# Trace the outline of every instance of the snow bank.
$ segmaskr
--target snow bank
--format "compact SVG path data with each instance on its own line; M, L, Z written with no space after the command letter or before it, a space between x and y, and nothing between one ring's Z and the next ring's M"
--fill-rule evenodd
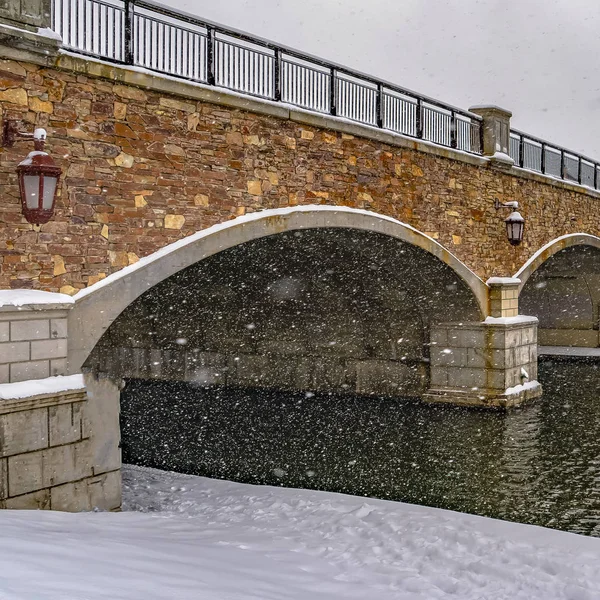
M417 506L330 493L246 485L130 467L124 470L126 508L142 512L70 514L42 512L0 511L0 599L5 600L174 600L432 600L450 598L465 600L596 600L600 589L600 540L561 532Z
M0 307L5 306L12 306L19 307L28 305L45 304L74 304L74 298L65 294L49 292L38 290L14 289L16 290L0 290Z
M77 390L86 388L81 374L67 376L58 376L35 380L29 380L21 382L0 384L0 400L4 400L24 398L34 396L58 393L65 391Z

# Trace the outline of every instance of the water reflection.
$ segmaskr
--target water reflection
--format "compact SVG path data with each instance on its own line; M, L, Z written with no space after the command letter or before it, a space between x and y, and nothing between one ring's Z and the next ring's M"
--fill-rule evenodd
M246 482L330 490L435 506L600 536L600 398L600 368L587 362L540 362L540 377L546 391L542 401L508 414L426 406L411 402L376 398L193 387L185 383L130 380L122 395L123 461L183 472Z

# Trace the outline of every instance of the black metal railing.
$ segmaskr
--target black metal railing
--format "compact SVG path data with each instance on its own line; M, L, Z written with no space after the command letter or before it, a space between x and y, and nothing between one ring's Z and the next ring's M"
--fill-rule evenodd
M594 189L598 189L600 165L591 159L516 130L510 130L510 156L515 161L515 165L525 169L537 172L560 179L581 184Z
M247 34L215 24L146 0L53 0L52 28L62 37L65 48L113 62L135 66L196 82L222 87L247 95L298 106L311 111L327 114L474 154L482 154L482 119L477 115L425 97L397 86ZM519 167L598 189L599 164L587 158L515 130L510 132L510 155Z
M270 42L214 24L145 0L53 0L52 28L62 37L65 48L114 62L136 66L193 81L225 88L244 94L298 106L308 110L331 115L476 154L482 154L481 120L479 116L422 96L394 85Z

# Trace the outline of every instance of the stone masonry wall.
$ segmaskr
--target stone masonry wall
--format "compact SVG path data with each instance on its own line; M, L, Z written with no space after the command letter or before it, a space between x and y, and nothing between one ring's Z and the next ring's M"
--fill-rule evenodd
M33 310L23 307L4 306L0 308L0 384L4 383L46 378L51 376L64 375L67 370L67 309L48 307L42 311L43 306Z
M389 145L373 140L278 118L125 85L109 78L103 79L27 63L0 60L0 116L49 129L48 149L64 169L55 218L37 231L21 216L15 167L31 148L26 142L0 152L0 288L34 288L72 293L184 236L249 211L292 205L320 203L358 207L395 217L436 238L482 277L513 274L540 246L563 234L577 232L600 233L600 218L597 194L540 181L463 161ZM507 244L502 215L493 209L493 198L519 201L527 221L525 243L516 249Z
M120 508L120 474L118 467L108 472L99 472L94 468L93 453L90 448L90 430L86 413L88 404L85 389L22 399L0 400L0 508L25 509L48 509L72 511L90 510L96 507L109 510Z

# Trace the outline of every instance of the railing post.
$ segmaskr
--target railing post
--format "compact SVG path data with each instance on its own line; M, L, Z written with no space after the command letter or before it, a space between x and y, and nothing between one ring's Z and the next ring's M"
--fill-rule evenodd
M124 0L124 62L129 65L134 65L133 31L133 17L134 5L132 0Z
M546 174L546 144L542 142L541 147L541 162L540 169L542 174Z
M281 49L276 48L274 58L274 101L281 101Z
M598 165L596 164L594 164L594 189L598 189Z
M335 69L331 68L330 71L330 79L329 83L330 91L330 114L334 116L337 114L336 89L337 88L336 84Z
M453 148L457 148L457 124L456 113L452 109L451 113L450 132L450 146Z
M377 127L383 128L384 124L383 115L383 88L381 84L378 83L376 93L376 117Z
M565 180L565 167L566 169L565 160L565 155L564 150L561 149L560 156L561 163L560 166L560 177Z
M581 184L582 182L582 160L580 155L578 158L578 183Z
M206 26L207 36L206 68L207 78L207 83L210 85L215 85L214 51L214 29L210 26Z
M423 138L422 105L422 101L418 97L416 107L416 132L417 138Z
M490 158L490 164L501 169L508 169L514 165L514 160L510 156L510 120L512 113L507 110L494 105L478 105L468 109L482 118L482 123L481 127L483 135L482 155Z
M523 135L519 135L519 165L522 169L524 166L524 139Z

